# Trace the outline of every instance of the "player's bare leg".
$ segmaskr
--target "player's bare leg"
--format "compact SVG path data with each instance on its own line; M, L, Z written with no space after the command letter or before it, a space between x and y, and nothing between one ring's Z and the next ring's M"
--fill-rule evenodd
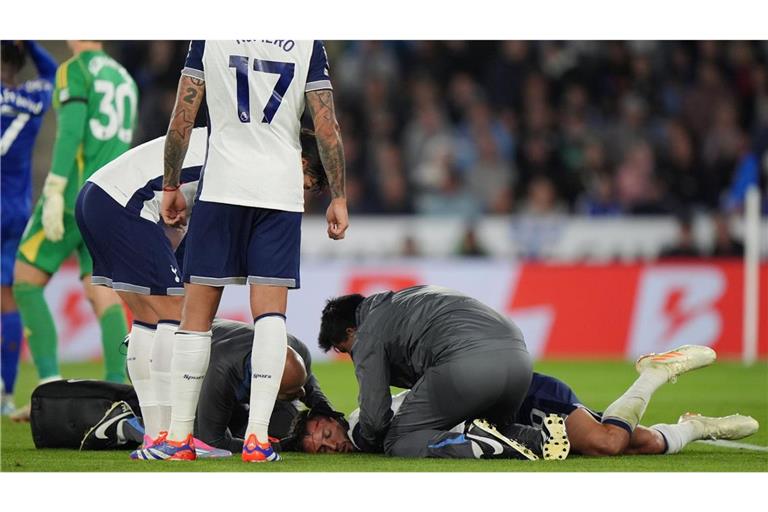
M269 422L280 385L285 363L287 342L287 335L285 321L285 314L287 306L287 288L282 286L250 285L251 310L254 320L254 338L251 359L252 372L249 417L242 457L246 462L265 462L279 460L279 456L271 447L268 440L268 430Z
M623 428L613 425L600 423L588 412L582 408L578 408L569 414L566 420L566 428L571 445L571 452L593 456L612 456L621 454L630 443L630 434Z
M117 293L110 288L102 286L93 286L91 283L91 276L87 275L83 277L82 282L85 291L85 295L97 316L101 316L107 309L115 305L122 306L121 300Z
M51 278L51 275L23 261L17 260L14 266L14 286L19 283L25 283L45 287Z
M186 331L196 331L205 332L211 329L213 319L218 309L223 291L223 287L219 287L187 283L185 285L185 295L183 303L181 323L179 329Z
M8 286L2 286L0 289L0 311L4 313L18 310L12 293L12 287Z
M659 431L654 428L650 428L639 426L633 431L628 447L623 453L629 455L653 455L664 454L667 448L667 444L663 435Z

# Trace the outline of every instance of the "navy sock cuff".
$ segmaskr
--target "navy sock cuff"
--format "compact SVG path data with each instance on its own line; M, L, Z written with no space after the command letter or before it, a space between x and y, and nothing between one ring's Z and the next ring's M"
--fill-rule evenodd
M631 435L633 430L630 425L626 422L617 418L604 418L602 421L603 424L605 424L617 426L627 431Z
M174 325L178 327L180 325L180 321L169 319L162 319L158 320L158 325L161 324L170 324Z
M155 330L156 330L156 324L152 324L135 320L133 320L132 324L140 326L148 329Z
M669 449L669 443L667 439L665 433L660 430L655 428L653 429L661 435L664 442L664 449L663 453L668 453Z
M259 320L263 318L268 317L275 316L280 317L284 320L286 320L286 315L285 315L281 313L274 312L270 312L272 313L267 313L260 315L253 320L254 324Z

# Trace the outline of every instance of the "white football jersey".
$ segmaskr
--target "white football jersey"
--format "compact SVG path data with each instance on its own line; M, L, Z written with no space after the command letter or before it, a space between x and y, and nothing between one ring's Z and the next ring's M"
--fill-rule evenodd
M129 150L97 171L87 180L96 184L122 206L145 219L157 223L160 218L160 202L162 197L165 135ZM188 150L183 163L181 177L181 189L187 201L187 210L191 208L197 191L199 178L205 159L207 132L206 128L196 128L192 132Z
M267 40L234 40L230 41L192 41L182 74L204 80L209 132L207 161L204 166L200 200L297 212L303 212L303 183L300 138L300 121L305 105L304 92L331 88L325 49L321 41Z

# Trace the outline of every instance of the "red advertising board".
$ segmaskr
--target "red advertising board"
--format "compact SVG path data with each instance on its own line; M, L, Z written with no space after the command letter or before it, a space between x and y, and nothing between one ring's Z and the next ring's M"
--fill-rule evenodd
M389 262L310 261L302 264L302 289L289 293L288 330L308 344L317 360L328 356L315 347L321 312L328 297L355 292L367 294L389 289L395 290L418 284L432 284L459 290L482 301L520 325L533 358L633 358L643 353L664 351L683 344L700 344L714 347L722 358L737 358L742 354L743 263L738 260L707 260L638 264L563 264L513 263L497 260L460 260L414 259ZM54 278L45 292L57 324L62 360L92 359L101 356L99 327L84 296L75 265L67 265ZM247 287L226 288L218 316L245 321L250 319ZM768 351L768 262L761 265L759 353L764 359Z

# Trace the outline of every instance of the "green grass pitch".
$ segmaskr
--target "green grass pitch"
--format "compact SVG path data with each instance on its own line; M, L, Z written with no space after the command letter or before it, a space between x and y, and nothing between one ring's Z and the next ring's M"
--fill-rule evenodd
M284 452L284 461L277 464L243 464L238 457L189 463L151 463L129 460L127 451L80 452L73 450L36 450L32 442L29 425L13 423L3 417L0 462L1 471L16 472L96 471L109 472L163 471L228 472L258 471L291 472L369 472L378 471L401 472L433 472L456 471L466 472L511 471L540 472L565 471L574 472L709 471L732 472L739 471L768 472L768 452L727 448L699 443L690 444L681 454L669 456L633 456L602 458L573 456L564 461L415 460L358 454L340 455L310 455ZM691 411L718 416L737 412L755 417L761 424L760 432L742 442L768 448L768 365L764 361L748 369L735 362L718 362L714 366L682 376L677 383L664 386L657 392L648 408L643 424L648 425L661 422L674 422L682 412ZM536 370L556 376L571 384L582 401L593 408L602 409L622 393L636 377L632 366L625 362L546 361L537 363ZM357 386L350 363L315 363L314 370L327 394L338 409L349 413L356 405ZM26 403L34 383L35 370L28 364L23 364L16 393L17 405ZM63 365L64 377L100 378L101 365L96 363Z

